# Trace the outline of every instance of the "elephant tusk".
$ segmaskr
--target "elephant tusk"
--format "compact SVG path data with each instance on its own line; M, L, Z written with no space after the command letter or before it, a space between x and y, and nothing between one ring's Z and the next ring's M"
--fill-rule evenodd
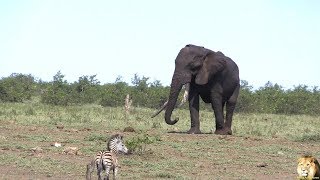
M150 117L153 118L156 116L166 108L168 101L166 101L162 106L160 109L161 110L158 110L155 114Z
M188 92L187 88L184 93L183 97L179 105L178 104L178 108L179 108L187 101L189 92Z
M180 105L179 103L178 108L179 108L187 101L189 93L190 84L189 83L185 85L185 91L182 99Z

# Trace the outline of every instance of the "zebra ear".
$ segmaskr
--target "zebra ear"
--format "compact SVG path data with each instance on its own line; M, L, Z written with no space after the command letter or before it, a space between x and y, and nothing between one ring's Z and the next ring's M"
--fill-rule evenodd
M117 134L117 138L122 140L123 138L124 137L120 134Z

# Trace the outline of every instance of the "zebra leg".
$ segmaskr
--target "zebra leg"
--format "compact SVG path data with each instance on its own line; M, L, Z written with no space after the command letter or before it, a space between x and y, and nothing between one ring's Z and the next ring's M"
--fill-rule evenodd
M97 172L98 180L102 180L101 176L102 174L101 175L103 168L102 170L102 166L99 162L99 164L97 164Z
M114 167L113 174L113 179L116 180L117 173L118 171L118 167L116 167L118 166Z
M106 174L104 180L109 180L109 176L111 167L108 165L107 164L106 168L105 172L106 170Z

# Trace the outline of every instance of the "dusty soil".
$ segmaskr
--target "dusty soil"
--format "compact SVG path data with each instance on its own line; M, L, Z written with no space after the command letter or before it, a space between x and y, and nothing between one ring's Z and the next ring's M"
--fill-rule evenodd
M146 133L151 137L157 136L159 140L146 146L146 149L138 154L124 155L119 157L121 168L119 172L119 179L296 179L296 160L302 154L309 152L319 155L320 147L320 142L293 142L285 139L275 138L270 139L259 137L220 136L211 134L191 135L183 133L177 133L159 132L155 130L150 130ZM18 125L13 122L3 122L0 126L0 179L85 179L86 164L91 160L96 148L90 149L90 147L99 143L85 139L95 130L82 128L55 127L55 126L46 127L33 125L33 126ZM68 146L80 148L79 153L75 154L67 154L63 152L63 149ZM123 133L126 139L136 136L138 132L127 132ZM100 131L95 133L110 135L117 132ZM55 147L51 145L56 141L62 144L62 147ZM31 149L38 146L41 150L35 151ZM95 173L92 177L96 178ZM102 147L104 142L100 143Z

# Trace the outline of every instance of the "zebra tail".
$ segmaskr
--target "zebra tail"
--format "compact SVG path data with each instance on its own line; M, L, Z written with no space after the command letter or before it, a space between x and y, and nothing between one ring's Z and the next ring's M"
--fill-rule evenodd
M94 171L95 165L95 160L92 160L91 163L87 164L86 179L87 180L91 180L91 176L93 171Z

